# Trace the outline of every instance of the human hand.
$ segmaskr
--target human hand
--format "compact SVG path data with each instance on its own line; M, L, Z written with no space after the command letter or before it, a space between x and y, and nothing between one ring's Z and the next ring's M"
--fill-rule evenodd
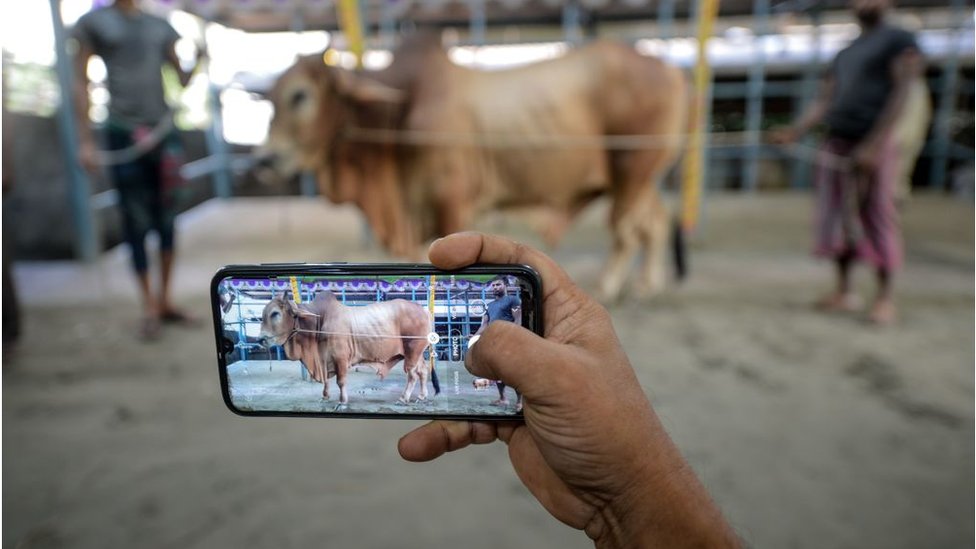
M486 444L498 439L508 444L511 463L521 481L554 517L575 528L582 529L600 546L620 546L647 543L675 546L703 543L735 545L733 535L657 419L616 336L607 311L575 285L556 263L539 251L506 239L475 233L459 233L436 241L429 250L430 261L441 269L454 269L475 263L526 264L538 270L543 282L544 339L516 324L500 321L490 323L466 358L466 366L475 376L500 380L522 393L524 422L434 421L402 437L398 446L401 456L410 461L427 461L472 444Z
M92 175L97 174L99 168L98 157L98 151L94 143L91 139L82 139L79 141L78 156L79 162L84 170Z
M878 146L872 141L866 141L855 147L851 154L851 158L855 169L865 173L872 173L878 168L878 157L879 153Z
M925 66L925 62L921 53L916 48L909 48L901 53L891 62L890 71L892 79L896 86L900 84L905 84L919 78L924 74Z
M770 139L772 143L780 145L790 145L798 141L801 136L801 132L797 129L791 126L776 129L771 132Z

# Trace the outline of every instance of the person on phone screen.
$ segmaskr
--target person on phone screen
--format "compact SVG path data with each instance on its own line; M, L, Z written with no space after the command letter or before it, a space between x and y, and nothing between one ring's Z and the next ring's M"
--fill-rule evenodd
M488 290L494 298L487 304L485 313L482 317L482 322L475 335L480 336L491 323L500 320L511 322L517 325L521 325L521 299L517 296L508 294L507 285L504 276L498 276L490 281ZM507 406L509 403L505 396L505 383L499 379L496 383L499 394L499 399L491 403L498 406ZM516 389L516 411L521 411L522 406L520 393Z
M500 440L508 445L508 456L518 477L543 507L561 522L581 530L600 548L647 547L739 547L743 545L669 436L647 398L618 339L607 310L578 287L554 261L541 252L504 238L474 233L457 233L434 242L429 251L430 262L440 269L453 270L477 263L530 265L541 275L543 294L543 337L515 323L492 319L465 358L465 366L474 376L501 380L522 394L524 421L433 421L406 434L398 443L399 455L412 462L430 461L450 451Z

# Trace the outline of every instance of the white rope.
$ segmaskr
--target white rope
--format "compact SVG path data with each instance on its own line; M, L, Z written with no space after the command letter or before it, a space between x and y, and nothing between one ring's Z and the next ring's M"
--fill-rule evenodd
M508 134L490 133L485 134L410 130L398 130L371 128L349 128L344 135L352 141L382 144L396 144L412 146L468 146L491 149L528 148L562 149L569 148L601 148L607 150L647 150L674 145L675 141L686 141L691 134L625 135L593 135L589 136ZM707 148L729 147L739 145L755 145L764 144L776 146L794 157L841 171L850 171L853 165L851 158L827 152L801 143L786 145L764 142L767 132L742 131L738 132L713 132L706 135L710 143Z
M399 335L379 334L366 334L346 332L334 332L318 330L295 329L295 333L310 333L337 336L343 336L365 338L382 338L405 339L420 339L429 340L430 335L418 336Z
M168 113L164 118L151 129L149 133L132 145L122 149L97 151L95 162L101 166L117 165L134 161L157 147L176 125L172 113Z
M391 339L424 339L433 346L440 342L441 336L436 332L431 332L427 335L417 336L382 334L359 334L351 332L330 332L323 330L305 330L297 327L287 339L291 339L294 335L299 333L306 334L317 334L334 336L367 338L374 337L379 337Z

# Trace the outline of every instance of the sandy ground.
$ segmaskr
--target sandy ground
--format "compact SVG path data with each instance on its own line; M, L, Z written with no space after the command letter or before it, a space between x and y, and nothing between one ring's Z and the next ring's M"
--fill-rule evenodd
M822 316L807 306L827 285L829 268L807 257L808 198L801 195L709 197L705 228L692 257L693 279L649 304L629 301L612 309L614 321L645 389L670 432L736 528L751 546L777 548L972 547L974 539L974 272L972 203L937 197L917 197L905 212L909 264L899 282L900 324L882 331L854 317ZM68 263L20 264L16 272L26 310L26 334L17 349L3 349L3 547L534 547L588 547L586 536L554 521L529 495L512 472L502 444L472 448L424 465L402 462L395 451L396 438L418 423L406 421L240 418L229 412L220 399L211 329L168 329L160 342L146 345L134 340L138 312L124 251L114 250L90 267ZM181 218L181 260L176 279L178 301L202 317L209 313L205 292L212 272L222 263L263 261L382 260L382 254L364 244L355 212L297 198L205 203ZM608 244L602 204L587 213L555 256L586 289L594 290ZM518 221L494 219L485 226L535 241ZM871 280L863 270L858 282L867 292Z

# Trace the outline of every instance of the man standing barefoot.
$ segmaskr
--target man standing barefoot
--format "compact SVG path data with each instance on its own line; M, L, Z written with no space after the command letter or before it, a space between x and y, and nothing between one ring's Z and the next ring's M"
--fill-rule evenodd
M862 30L860 36L835 58L828 71L819 97L793 126L776 133L774 140L781 143L792 143L820 122L826 123L827 133L817 171L817 200L814 253L835 261L837 277L835 290L817 303L820 309L831 311L851 311L860 308L859 302L850 285L850 271L855 260L861 260L876 268L878 291L867 318L876 324L890 324L897 318L892 293L893 275L902 263L902 238L895 201L898 165L892 129L904 106L911 85L922 72L922 61L914 38L909 32L886 24L885 16L891 5L890 0L852 0L850 4Z
M116 0L112 5L89 12L78 21L73 31L79 48L75 59L74 96L79 124L79 160L85 169L93 173L98 169L97 148L89 125L88 110L89 106L87 68L91 55L98 55L105 61L110 102L106 130L110 150L136 150L137 155L112 165L111 175L118 192L125 239L132 251L132 260L144 311L139 335L145 340L158 338L162 322L196 324L196 320L174 306L170 298L170 280L174 258L174 227L177 191L182 182L179 174L182 152L178 137L171 123L172 114L165 101L161 69L167 63L175 69L183 85L188 84L192 71L182 70L174 47L179 36L165 20L141 11L134 0ZM150 229L158 233L160 244L160 286L157 293L151 290L145 239Z

